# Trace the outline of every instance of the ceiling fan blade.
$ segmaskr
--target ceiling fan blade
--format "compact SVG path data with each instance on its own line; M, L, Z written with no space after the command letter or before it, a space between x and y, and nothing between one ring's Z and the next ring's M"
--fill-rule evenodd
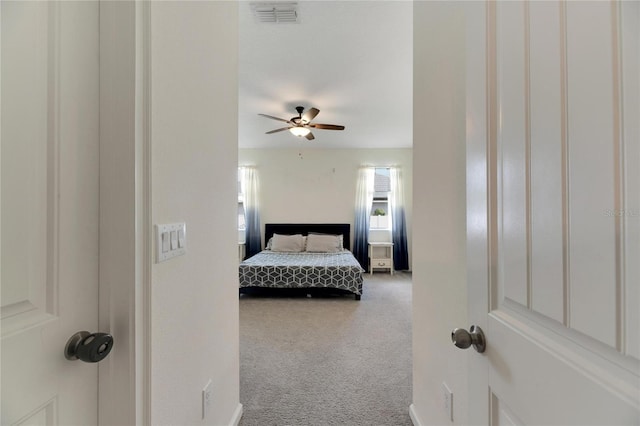
M308 123L314 119L318 114L320 112L318 109L314 108L310 108L308 111L301 115L303 116L301 117L304 122Z
M311 132L309 133L305 136L306 139L311 140L315 139L314 135Z
M310 124L309 127L321 129L330 130L344 130L345 126L340 125L324 124Z
M283 127L285 128L281 128L266 132L264 133L267 134L271 134L291 129L293 127Z
M258 114L258 115L272 119L288 123L291 123L289 122L291 121L280 118L265 114Z

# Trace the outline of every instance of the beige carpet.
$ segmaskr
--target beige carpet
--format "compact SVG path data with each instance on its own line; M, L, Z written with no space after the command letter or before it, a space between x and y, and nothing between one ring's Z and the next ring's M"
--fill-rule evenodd
M412 395L411 380L411 275L407 273L387 274L377 273L372 277L366 273L362 301L355 301L352 296L318 297L290 297L240 296L240 398L244 412L240 426L269 425L412 425L408 413Z

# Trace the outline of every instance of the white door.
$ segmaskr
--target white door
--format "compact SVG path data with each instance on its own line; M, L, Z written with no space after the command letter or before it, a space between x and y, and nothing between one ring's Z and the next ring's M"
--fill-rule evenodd
M469 6L467 43L468 203L469 320L484 330L488 346L484 355L469 349L470 420L479 424L503 425L574 424L585 425L640 424L640 201L639 96L640 2L550 2L473 3Z
M81 330L98 331L98 149L99 135L98 2L25 2L1 1L1 214L2 366L2 424L97 424L97 364L66 360L63 354L66 341L74 333Z

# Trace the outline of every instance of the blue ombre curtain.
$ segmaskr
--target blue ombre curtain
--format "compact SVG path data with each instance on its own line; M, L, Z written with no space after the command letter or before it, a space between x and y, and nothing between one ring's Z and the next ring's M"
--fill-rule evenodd
M356 190L355 212L353 253L356 258L364 269L368 271L368 244L370 217L374 192L374 168L368 167L363 167L359 169L358 180Z
M244 197L245 221L245 258L249 258L261 251L261 229L258 198L258 184L257 171L251 167L244 167L242 171L242 178Z
M407 236L405 218L404 191L402 172L400 168L394 167L390 167L390 182L391 190L389 198L392 226L392 233L394 268L396 270L409 270Z

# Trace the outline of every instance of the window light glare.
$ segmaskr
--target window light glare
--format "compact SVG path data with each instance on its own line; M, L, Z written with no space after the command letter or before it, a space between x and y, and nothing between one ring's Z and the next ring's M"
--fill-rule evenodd
M310 133L310 129L303 127L293 127L290 129L290 132L296 136L300 137L308 135Z

